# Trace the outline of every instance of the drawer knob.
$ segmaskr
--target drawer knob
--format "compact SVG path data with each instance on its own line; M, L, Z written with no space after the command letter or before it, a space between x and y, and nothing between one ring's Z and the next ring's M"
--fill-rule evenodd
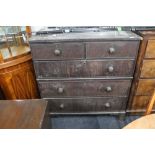
M38 78L42 78L42 75L39 75Z
M64 92L64 89L61 87L58 88L58 93L60 93L60 94Z
M63 109L64 108L64 104L60 104L60 108Z
M55 49L54 53L57 57L58 56L62 53L61 52L59 49Z
M111 54L115 53L115 48L111 47L110 49L109 47L109 53Z
M108 103L105 103L105 107L108 108L110 108L110 103L106 102Z
M112 89L109 85L107 88L106 86L106 91L109 92L113 91L112 90Z
M113 66L109 66L108 69L108 70L111 74L114 70L114 67Z

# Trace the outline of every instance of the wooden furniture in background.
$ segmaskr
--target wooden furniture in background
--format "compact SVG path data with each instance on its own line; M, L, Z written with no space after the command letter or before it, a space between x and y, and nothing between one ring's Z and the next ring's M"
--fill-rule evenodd
M108 31L106 32L97 32L75 33L67 33L52 35L38 35L30 37L30 44L36 76L41 96L43 98L49 101L51 114L124 114L125 112L129 93L134 71L137 54L141 37L131 32L119 31Z
M155 31L138 31L137 33L143 37L143 39L140 44L139 54L138 57L135 74L134 76L134 80L131 91L130 96L129 102L128 109L127 111L134 114L140 113L144 113L146 108L147 104L148 103L152 93L153 93L155 86Z
M36 129L47 128L51 128L49 115L48 106L47 102L44 100L34 99L32 100L0 100L0 128L3 129Z
M7 52L6 50L2 49L1 48L1 53L3 57L3 62L0 63L0 86L4 94L6 99L30 99L39 98L38 89L37 91L37 86L35 78L34 70L32 62L32 59L29 46L20 46L18 47L13 47L12 50L12 56L10 56L9 51Z
M26 26L26 32L29 38L30 36L31 38L32 33L31 26Z
M0 86L0 100L5 99L4 96L3 92L2 91Z
M130 123L123 128L126 129L155 129L155 114L151 114L153 107L153 106L155 102L155 88L153 91L153 95L152 95L148 104L147 107L145 114L146 116L140 118Z
M3 58L1 52L0 53L0 63L3 62Z

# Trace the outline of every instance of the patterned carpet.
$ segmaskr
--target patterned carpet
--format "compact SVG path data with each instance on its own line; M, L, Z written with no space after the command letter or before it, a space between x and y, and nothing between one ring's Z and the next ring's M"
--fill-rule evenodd
M55 129L120 129L122 128L129 123L136 119L140 117L141 116L126 116L125 119L119 119L119 117L117 116L111 116L100 115L96 116L53 116L51 120L52 120L52 128Z

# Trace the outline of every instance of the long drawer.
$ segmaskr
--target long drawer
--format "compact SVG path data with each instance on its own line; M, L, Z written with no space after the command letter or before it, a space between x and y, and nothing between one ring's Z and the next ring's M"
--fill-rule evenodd
M56 60L73 59L80 59L85 57L85 48L83 43L78 43L74 42L76 43L51 43L35 44L31 44L31 48L33 59L34 60Z
M138 83L136 94L137 95L152 95L153 91L155 88L155 79L140 79Z
M50 107L50 111L53 112L61 113L74 112L78 113L79 112L97 112L95 111L102 112L116 112L125 111L126 104L127 98L125 97L117 97L113 98L106 97L102 98L74 98L66 99L62 98L54 99L48 99L48 102Z
M137 54L137 51L139 43L138 41L107 41L103 42L92 42L86 43L86 57L89 58L135 58Z
M132 60L125 59L127 60L117 59L111 59L109 60L91 60L83 61L85 60L77 61L36 61L34 62L35 70L37 78L56 78L67 77L65 78L74 77L114 77L112 76L121 77L131 77L133 76L134 66L134 60L130 59Z
M71 80L69 81L61 80L59 81L38 81L40 92L42 98L60 97L64 97L83 96L83 97L86 96L127 96L130 88L131 82L130 80L81 80L77 81Z

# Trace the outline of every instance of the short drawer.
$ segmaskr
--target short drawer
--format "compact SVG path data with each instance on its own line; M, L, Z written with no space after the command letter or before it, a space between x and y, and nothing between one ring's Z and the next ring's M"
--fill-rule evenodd
M147 48L146 49L145 58L155 58L155 40L148 40Z
M73 113L88 112L107 112L105 113L112 112L118 112L125 111L126 103L127 98L123 97L111 98L106 97L104 98L79 98L73 99L75 98L65 99L48 99L48 102L50 107L50 111L54 113L70 113L75 112Z
M128 96L129 88L130 90L131 81L129 80L85 80L77 81L71 80L69 81L61 80L59 81L38 81L40 92L42 98L61 97L83 96L83 97L86 96Z
M36 74L37 78L51 78L76 77L111 77L115 76L122 77L131 77L133 76L134 66L134 60L127 60L111 59L109 60L102 60L94 61L96 60L78 61L35 61L34 64Z
M147 106L149 102L149 98L150 100L151 96L134 96L132 107L133 110L142 110L146 111ZM155 106L154 104L154 108L155 110Z
M84 58L85 54L84 45L83 43L45 43L47 44L43 43L45 44L31 44L31 50L33 58L33 60L56 60L73 59L79 59Z
M137 95L152 95L153 91L155 88L155 79L140 79L138 83L136 94Z
M141 73L140 77L143 78L155 78L155 60L144 60L143 63L141 71Z
M139 43L138 41L106 41L104 42L94 42L86 43L86 54L87 58L135 58L137 54Z

